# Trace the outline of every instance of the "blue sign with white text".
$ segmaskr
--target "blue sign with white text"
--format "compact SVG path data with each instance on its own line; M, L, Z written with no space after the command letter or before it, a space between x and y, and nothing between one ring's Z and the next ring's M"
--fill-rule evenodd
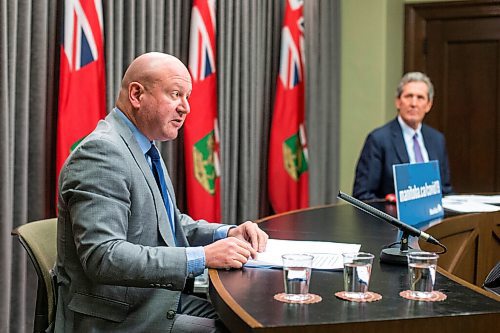
M444 210L442 206L442 196L439 166L438 161L431 161L426 163L403 164L393 165L394 180L397 203L398 219L409 225L416 225L422 222L428 221L444 217Z

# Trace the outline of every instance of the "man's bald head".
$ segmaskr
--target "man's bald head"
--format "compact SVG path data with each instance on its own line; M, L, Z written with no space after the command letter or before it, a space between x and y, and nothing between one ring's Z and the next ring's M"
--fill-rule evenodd
M121 84L121 88L116 105L123 111L128 111L124 104L127 104L129 85L133 82L138 82L147 87L149 87L157 83L163 78L163 74L173 71L178 71L185 72L186 77L189 77L189 72L183 63L177 58L168 54L157 52L149 52L141 55L134 59L127 69L123 77Z
M151 140L171 140L177 137L178 132L190 110L188 100L192 87L191 77L187 68L181 61L172 55L156 52L151 52L139 56L130 64L123 77L119 94L116 105L139 130Z

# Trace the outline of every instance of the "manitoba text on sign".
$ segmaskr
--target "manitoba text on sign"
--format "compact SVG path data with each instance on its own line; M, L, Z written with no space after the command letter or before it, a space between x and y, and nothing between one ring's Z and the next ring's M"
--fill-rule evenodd
M426 163L403 164L393 165L394 180L397 203L398 219L410 225L416 225L420 223L444 217L444 210L442 206L442 197L439 165L437 161L431 161Z

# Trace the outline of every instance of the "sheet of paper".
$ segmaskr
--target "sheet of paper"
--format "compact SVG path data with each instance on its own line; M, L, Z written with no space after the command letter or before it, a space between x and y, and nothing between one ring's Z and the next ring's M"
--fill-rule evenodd
M451 196L447 196L442 199L443 207L446 209L458 212L466 213L479 212L485 212L500 211L500 207L492 205L487 203L481 202L479 198L469 198L472 196L460 196L455 195Z
M500 204L500 195L449 195L445 197L449 200L467 201L471 201L476 202L488 204Z
M291 240L269 239L266 247L266 251L262 253L258 253L257 258L249 260L245 266L250 267L282 267L282 262L281 255L289 253L301 253L310 254L314 256L312 269L325 269L330 270L343 268L342 253L351 252L359 252L361 245L359 244L340 243L317 241L297 241Z

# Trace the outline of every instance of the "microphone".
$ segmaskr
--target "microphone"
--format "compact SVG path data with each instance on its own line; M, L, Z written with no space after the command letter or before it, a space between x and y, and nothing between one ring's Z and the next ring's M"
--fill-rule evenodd
M404 223L390 215L375 208L359 200L340 191L339 192L338 197L346 201L357 208L364 211L369 214L387 222L395 226L404 232L406 232L411 236L418 237L428 242L436 245L440 245L440 242L430 235L414 227Z
M401 241L402 249L398 249L397 251L393 251L394 249L387 248L382 251L381 257L381 261L387 261L393 263L400 263L398 264L406 263L407 243L407 239L404 239L405 235L417 237L424 240L429 243L440 246L446 251L446 247L433 237L427 233L407 224L406 224L390 215L375 208L351 196L339 191L338 198L346 201L355 207L371 215L389 223L395 226L403 232L403 237Z

